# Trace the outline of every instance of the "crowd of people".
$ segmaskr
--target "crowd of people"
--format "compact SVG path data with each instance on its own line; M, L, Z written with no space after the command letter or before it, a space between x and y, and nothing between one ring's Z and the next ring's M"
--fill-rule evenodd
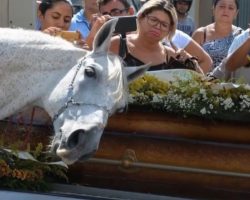
M113 17L137 15L137 31L128 33L123 37L115 34L112 40L110 51L119 54L124 60L127 66L138 65L144 63L152 63L150 70L157 70L174 68L168 64L172 57L179 61L184 61L191 58L197 67L193 70L219 78L235 78L241 75L246 76L246 73L235 73L233 72L239 70L240 66L248 66L249 57L247 53L246 59L234 59L233 55L236 56L242 56L242 52L234 52L236 45L232 45L235 38L242 34L248 35L241 28L234 25L233 23L239 11L239 4L238 0L213 0L212 12L214 21L206 26L197 28L193 19L189 14L192 4L192 0L137 0L135 5L132 0L82 0L82 8L78 13L73 13L73 6L70 0L42 0L39 6L38 13L38 29L52 35L56 35L60 31L64 30L80 32L82 40L78 41L81 47L91 50L93 41L96 34L102 25Z
M78 31L81 35L81 40L76 44L81 48L86 48L91 50L93 41L96 34L103 24L114 17L137 15L137 30L123 35L117 34L111 39L110 51L121 56L127 67L149 63L153 66L149 70L157 70L168 69L178 67L170 65L170 60L173 59L183 62L188 59L193 61L194 66L193 70L208 76L224 79L232 79L243 78L250 84L250 72L248 67L250 64L250 37L249 29L245 30L234 25L233 23L239 11L239 4L238 0L213 0L212 12L213 14L213 22L203 27L196 28L195 22L189 14L189 11L192 5L192 0L137 0L136 10L132 0L82 0L83 8L79 12L74 13L73 6L70 0L42 0L38 7L38 20L36 29L44 32L53 36L62 31Z

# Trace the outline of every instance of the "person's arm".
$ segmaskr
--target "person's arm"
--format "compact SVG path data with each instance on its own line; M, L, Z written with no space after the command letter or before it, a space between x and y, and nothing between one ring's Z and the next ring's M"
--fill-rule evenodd
M189 43L184 49L186 51L190 54L198 59L198 63L201 68L202 69L204 73L208 73L212 68L212 62L213 62L211 58L208 53L204 50L202 48L197 42L192 39Z
M198 63L204 72L205 73L206 73L211 70L212 64L212 60L207 52L193 39L188 35L181 31L179 31L177 30L172 40L172 43L178 48L183 49L189 53L189 54L198 59Z
M229 55L228 56L225 66L228 71L234 71L243 66L246 66L250 64L250 54L249 56L250 50L250 36L248 36L247 40L238 48L231 54Z
M109 51L115 54L119 55L120 45L120 36L118 35L114 36L111 38L111 39Z
M112 16L107 15L103 15L101 16L97 14L93 14L95 15L92 15L91 25L92 25L91 29L88 36L87 36L85 40L87 45L89 46L90 50L92 49L92 45L96 34L102 26L105 23L112 18L110 17Z

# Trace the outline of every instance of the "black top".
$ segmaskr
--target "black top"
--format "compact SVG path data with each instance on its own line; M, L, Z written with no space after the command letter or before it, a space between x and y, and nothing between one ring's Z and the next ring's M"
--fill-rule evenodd
M124 61L127 67L128 66L136 66L145 65L145 63L135 57L128 52L123 60L124 60ZM158 70L169 69L168 67L168 63L165 62L157 65L155 65L151 66L148 70L149 71L154 71Z
M124 62L127 67L130 66L138 66L145 65L145 63L140 60L129 53L127 46L126 39L127 38L123 36L123 38L121 35L120 39L119 56L122 57ZM164 62L160 64L149 67L151 68L147 71L153 71L167 69L178 69L176 68L182 69L186 69L190 68L186 66L182 63L181 63L174 58L170 57L172 58L168 59L167 50L166 52L166 62Z
M121 35L120 41L120 45L119 54L123 59L125 63L126 66L136 66L145 65L145 63L140 60L129 53L127 46L126 39L126 37L122 37ZM152 66L151 66L149 70L147 71L152 71L165 69L169 69L168 64L168 62L165 62L160 64ZM166 61L168 61L168 55L166 55Z

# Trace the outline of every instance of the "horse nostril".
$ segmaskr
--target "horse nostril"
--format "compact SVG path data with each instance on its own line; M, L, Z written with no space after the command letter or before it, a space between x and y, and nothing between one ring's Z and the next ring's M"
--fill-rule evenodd
M78 130L77 130L71 134L68 140L67 144L68 148L72 149L73 148L78 145L81 135L85 133L85 131L81 129L80 129Z

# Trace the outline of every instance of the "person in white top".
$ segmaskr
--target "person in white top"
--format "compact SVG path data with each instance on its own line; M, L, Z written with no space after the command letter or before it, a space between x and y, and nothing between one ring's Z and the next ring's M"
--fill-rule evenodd
M204 73L208 73L212 68L212 60L208 53L193 39L187 34L179 30L176 30L171 42L164 40L164 44L171 46L176 49L183 49L190 54L195 57L197 57L199 65L202 69Z
M250 67L249 69L250 63L250 29L247 29L235 38L232 43L230 47L228 52L228 56L224 60L217 68L215 68L211 74L213 76L216 78L223 79L227 80L230 79L233 81L238 80L242 80L246 83L250 84Z

